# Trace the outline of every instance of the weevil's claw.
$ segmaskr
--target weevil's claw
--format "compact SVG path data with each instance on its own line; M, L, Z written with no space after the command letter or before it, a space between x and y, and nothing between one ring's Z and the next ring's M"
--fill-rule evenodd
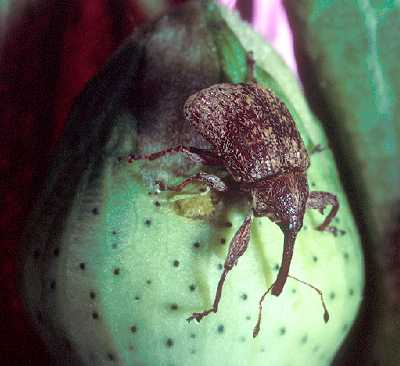
M127 158L129 164L130 163L131 163L135 161L136 160L137 160L136 156L133 154L129 154Z
M126 156L120 156L118 157L118 161L121 162L124 160L127 160L128 163L132 163L133 161L138 160L135 156L134 154L130 154Z
M326 148L321 145L322 144L318 144L316 145L311 149L310 154L319 153L325 150Z
M189 318L185 319L189 322L193 320L197 320L195 321L199 322L203 319L202 318L208 315L212 312L217 312L212 308L210 309L200 313L193 313Z
M332 233L335 237L338 235L338 231L337 227L333 226L329 226L322 224L315 228L319 231L323 231Z

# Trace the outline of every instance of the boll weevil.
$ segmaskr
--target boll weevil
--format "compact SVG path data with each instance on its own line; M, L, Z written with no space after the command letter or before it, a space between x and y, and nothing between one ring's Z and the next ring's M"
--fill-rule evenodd
M227 274L237 264L238 260L246 251L250 238L250 229L254 217L267 217L279 226L284 236L283 250L280 268L276 279L260 300L260 309L258 322L253 332L253 337L258 334L261 318L261 305L265 296L269 291L276 296L280 296L288 276L311 287L320 294L324 311L324 320L328 322L329 316L320 290L305 282L289 275L289 270L297 234L302 227L306 208L318 209L321 213L327 205L332 205L331 210L317 230L324 231L335 230L329 225L339 209L339 204L335 195L328 192L316 191L309 191L306 172L310 164L310 159L295 123L285 104L269 89L265 89L256 84L254 78L254 62L250 52L247 60L249 82L237 84L223 83L217 84L197 92L187 99L183 108L186 121L211 144L212 149L208 150L180 145L143 156L130 155L127 161L146 160L154 160L170 154L183 153L197 163L221 167L226 170L233 181L224 180L216 175L200 172L184 180L176 186L167 186L167 190L180 191L191 183L200 182L219 192L237 189L248 194L251 209L231 241L217 289L212 308L193 314L187 320L195 319L199 321L212 312L216 313Z

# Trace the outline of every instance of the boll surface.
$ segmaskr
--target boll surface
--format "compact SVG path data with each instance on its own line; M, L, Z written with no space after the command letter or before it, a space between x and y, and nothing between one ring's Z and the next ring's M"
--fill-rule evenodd
M263 65L258 39L238 19L210 2L189 2L174 14L168 14L153 25L151 30L129 40L78 100L42 197L27 229L21 263L21 284L27 307L41 335L47 342L56 364L63 365L243 365L330 365L353 323L362 300L364 281L364 269L359 237L329 149L312 155L308 178L310 188L337 193L341 207L334 225L338 228L337 235L316 231L324 216L316 212L306 211L303 229L298 235L290 273L322 290L331 318L325 325L320 299L311 289L290 279L279 297L268 296L264 304L261 331L253 340L252 331L257 319L259 298L276 278L282 253L282 232L266 218L256 218L252 227L250 247L227 277L218 311L198 323L185 321L192 312L200 311L211 306L230 240L247 215L246 199L233 193L216 195L195 184L180 194L157 191L157 180L176 183L200 168L179 157L164 158L160 161L130 164L117 158L136 151L142 153L181 143L204 146L205 142L182 124L184 100L193 92L218 82L221 68L228 82L233 82L240 67L229 61L238 57L222 47L239 41L222 19L222 14L255 51L256 63ZM306 146L328 144L320 126L310 115L296 85L289 93L284 93ZM285 88L279 59L270 55L270 72L279 74L275 82ZM172 72L176 64L180 65L181 77ZM258 69L261 84L265 75ZM219 28L214 26L218 17Z

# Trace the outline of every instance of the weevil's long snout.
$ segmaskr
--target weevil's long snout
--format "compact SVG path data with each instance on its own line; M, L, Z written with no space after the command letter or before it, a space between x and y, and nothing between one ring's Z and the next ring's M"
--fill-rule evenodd
M274 179L266 180L261 187L253 190L253 209L256 216L267 216L280 227L284 235L284 241L282 258L280 270L271 291L273 295L277 296L281 293L289 274L289 270L293 254L294 246L297 234L302 227L305 208L308 196L308 187L305 174L300 174L290 174L279 176Z
M275 296L279 296L286 282L288 276L296 239L298 233L301 229L303 225L303 222L306 200L301 194L294 199L292 192L283 199L283 203L281 210L281 221L277 223L280 227L284 235L284 239L281 265L276 280L270 292Z
M293 230L287 230L284 234L284 241L282 257L281 265L279 270L278 275L272 287L271 292L274 296L279 296L285 284L289 274L289 270L291 262L293 255L294 246L297 234L297 231Z

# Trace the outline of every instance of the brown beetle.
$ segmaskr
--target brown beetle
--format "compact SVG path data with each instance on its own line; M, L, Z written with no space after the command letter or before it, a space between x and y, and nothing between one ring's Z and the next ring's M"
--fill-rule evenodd
M234 180L234 184L227 183L217 176L201 172L168 189L179 191L189 184L197 181L207 184L211 189L222 192L232 189L238 189L248 194L251 205L251 210L231 241L223 272L220 278L212 308L199 313L193 313L189 320L195 319L199 321L211 312L217 312L223 286L226 276L246 250L249 242L251 225L254 216L266 216L280 227L284 235L284 241L281 265L276 280L260 301L260 310L259 321L253 333L254 337L258 333L261 314L261 302L270 289L274 296L279 296L289 275L289 269L297 234L302 227L305 208L313 208L322 211L328 204L332 205L331 211L317 230L330 230L329 224L337 213L339 206L336 196L330 193L317 191L309 192L306 174L310 160L294 121L284 103L277 98L271 90L264 89L254 83L231 84L221 83L202 90L189 97L184 106L184 114L187 122L212 145L213 150L205 150L192 147L179 146L143 156L129 156L130 161L143 159L150 160L157 159L168 154L185 153L194 161L207 165L217 165L225 169ZM319 290L309 285L320 294L325 311L324 318L326 322L329 316ZM249 60L249 75L252 80L253 62Z

